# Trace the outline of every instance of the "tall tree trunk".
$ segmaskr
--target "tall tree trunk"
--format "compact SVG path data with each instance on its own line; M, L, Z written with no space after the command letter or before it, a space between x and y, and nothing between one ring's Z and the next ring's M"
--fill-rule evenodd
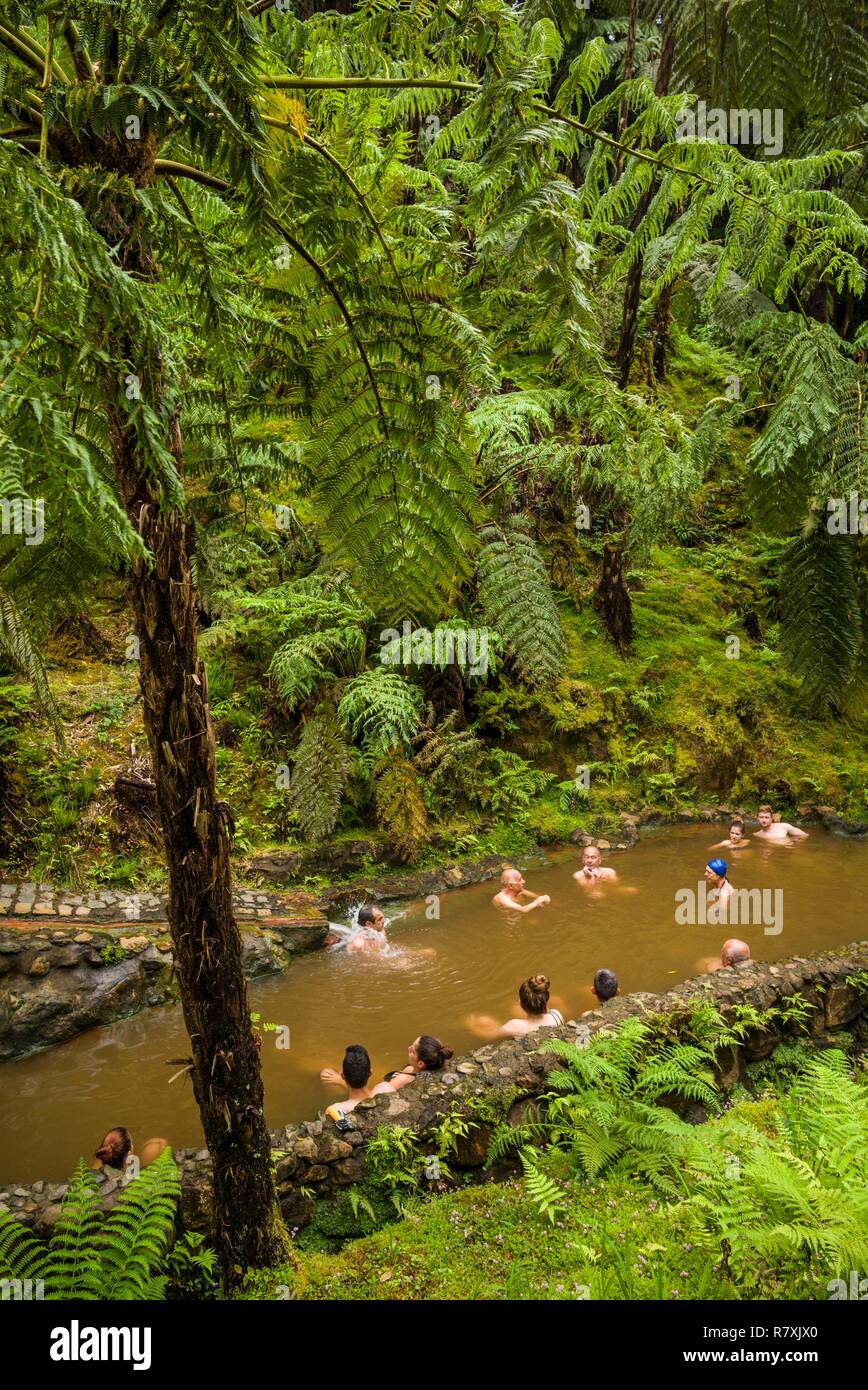
M669 326L671 314L671 306L675 283L669 282L664 287L659 296L651 328L653 373L657 382L664 381L666 374Z
M638 26L639 0L630 0L627 33L625 47L623 81L629 81L633 76L633 71L635 56L636 35ZM617 136L620 140L628 123L629 113L626 101L621 104L617 128ZM620 177L622 166L622 153L620 149L615 152L615 171L614 176L616 180Z
M643 258L640 253L632 263L628 271L623 303L621 333L615 359L616 372L619 385L624 389L628 385L634 352L636 330L641 294L641 284L643 269ZM655 80L655 91L659 97L667 94L671 75L674 52L674 31L671 21L665 21L661 41L661 53ZM633 219L633 228L637 227L645 215L656 192L656 180L653 180L639 201Z
M624 576L624 554L621 542L613 538L605 544L595 601L609 636L620 652L627 652L632 641L632 603ZM628 386L634 356L636 332L641 296L643 257L639 254L628 269L623 302L621 330L615 357L616 378L622 390ZM670 84L674 51L674 28L670 19L664 22L661 39L661 51L655 79L655 90L658 96L666 95ZM656 190L656 184L653 180L637 205L633 221L634 228L638 226L647 211ZM635 8L631 3L630 20L635 46ZM632 66L633 54L631 49L630 60Z
M198 652L196 598L191 569L191 526L178 509L163 509L157 486L145 467L134 428L118 400L118 383L107 375L108 427L117 489L131 523L152 555L151 563L136 559L131 570L130 596L139 643L144 722L149 743L168 870L168 915L185 1022L192 1048L192 1084L213 1166L214 1242L228 1282L233 1284L247 1266L270 1266L291 1257L288 1234L280 1218L272 1171L257 1039L253 1033L242 966L240 937L232 909L227 805L217 800L214 738L209 712L206 673ZM140 279L155 280L158 269L142 236L136 207L115 204L100 231L107 237L124 228L120 254L125 270ZM129 338L111 343L113 359L127 361L142 377L141 392L158 410L165 397L162 364L157 357L139 366L136 343ZM166 443L181 473L183 460L180 426L176 413L169 418Z

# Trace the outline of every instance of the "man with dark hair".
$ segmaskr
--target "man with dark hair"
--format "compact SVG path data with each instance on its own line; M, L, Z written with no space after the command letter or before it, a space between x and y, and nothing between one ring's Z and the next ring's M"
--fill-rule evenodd
M352 954L359 953L371 954L380 952L389 947L385 929L385 919L381 910L375 906L363 905L358 912L356 922L357 930L347 944L347 951Z
M606 968L602 968L596 971L591 986L582 986L582 993L586 998L589 993L593 1001L591 1009L584 1010L578 1017L585 1018L601 1004L614 997L620 993L617 976L614 972Z
M617 977L613 971L604 968L598 970L595 974L592 986L593 993L601 1003L616 996L619 992Z
M372 1069L370 1058L366 1048L361 1045L350 1045L346 1049L341 1071L338 1072L331 1068L324 1068L320 1074L321 1081L327 1084L343 1085L347 1091L347 1099L337 1105L328 1107L326 1113L333 1119L340 1120L362 1100L387 1092L391 1092L392 1088L385 1082L378 1083L372 1088L368 1085Z

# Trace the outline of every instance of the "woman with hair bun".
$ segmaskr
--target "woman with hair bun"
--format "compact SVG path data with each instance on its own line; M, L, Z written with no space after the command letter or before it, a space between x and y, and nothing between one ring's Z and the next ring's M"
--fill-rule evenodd
M126 1173L133 1177L139 1169L154 1161L168 1145L167 1140L160 1138L153 1138L146 1141L139 1156L135 1153L132 1136L125 1127L119 1126L108 1131L95 1153L96 1166L117 1173Z
M557 1009L549 1007L550 993L550 980L540 973L523 981L519 988L519 1001L525 1017L511 1019L499 1026L495 1019L482 1015L471 1015L467 1020L467 1028L478 1036L488 1039L500 1037L521 1037L541 1027L558 1027L564 1024L563 1014Z
M412 1082L420 1072L440 1070L446 1061L453 1056L453 1051L431 1035L421 1035L407 1048L409 1061L403 1069L388 1073L384 1079L396 1090L400 1089Z

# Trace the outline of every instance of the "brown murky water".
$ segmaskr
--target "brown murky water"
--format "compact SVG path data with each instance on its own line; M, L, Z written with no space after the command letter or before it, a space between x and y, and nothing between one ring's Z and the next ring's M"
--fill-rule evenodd
M350 957L339 951L324 951L298 961L286 974L250 986L251 1006L264 1020L290 1028L290 1050L277 1049L278 1033L265 1033L262 1048L268 1118L272 1127L310 1117L340 1094L318 1081L322 1065L339 1066L346 1044L362 1042L371 1051L375 1079L406 1062L406 1046L420 1033L434 1033L459 1054L480 1043L465 1025L469 1013L482 1012L503 1020L516 1015L518 982L532 973L546 972L568 1018L591 1006L589 983L597 967L615 970L624 990L662 991L696 972L698 960L716 954L725 936L736 935L748 941L755 959L773 960L847 943L867 935L863 885L868 865L868 845L813 831L808 841L791 849L754 844L730 858L730 877L736 887L781 890L782 931L767 935L762 926L676 925L676 891L697 887L712 844L725 836L722 826L678 828L647 836L635 850L607 855L620 880L592 895L573 883L579 852L558 851L547 864L525 870L531 889L551 894L551 905L522 916L492 908L493 883L442 894L439 920L428 919L424 901L398 907L388 915L395 954L385 959ZM125 1022L92 1031L41 1055L3 1064L0 1074L0 1182L66 1178L79 1155L91 1153L108 1127L125 1124L138 1141L160 1134L178 1148L203 1142L187 1077L168 1083L178 1068L165 1065L167 1059L187 1056L188 1046L178 1006L146 1011Z

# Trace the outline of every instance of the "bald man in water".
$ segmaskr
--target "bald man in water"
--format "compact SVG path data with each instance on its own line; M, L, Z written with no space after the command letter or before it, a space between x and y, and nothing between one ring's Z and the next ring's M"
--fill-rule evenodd
M617 881L617 875L614 869L602 866L602 857L599 848L594 845L587 845L583 851L583 866L573 876L579 885L586 888L594 887L605 881Z
M505 867L501 875L501 890L493 897L493 904L525 914L539 907L550 903L550 897L546 895L535 896L525 888L523 876L517 869ZM520 902L522 898L529 898L533 900L525 904Z
M703 968L710 973L720 969L744 963L750 961L750 949L747 943L737 939L727 939L721 949L720 957L703 962Z

